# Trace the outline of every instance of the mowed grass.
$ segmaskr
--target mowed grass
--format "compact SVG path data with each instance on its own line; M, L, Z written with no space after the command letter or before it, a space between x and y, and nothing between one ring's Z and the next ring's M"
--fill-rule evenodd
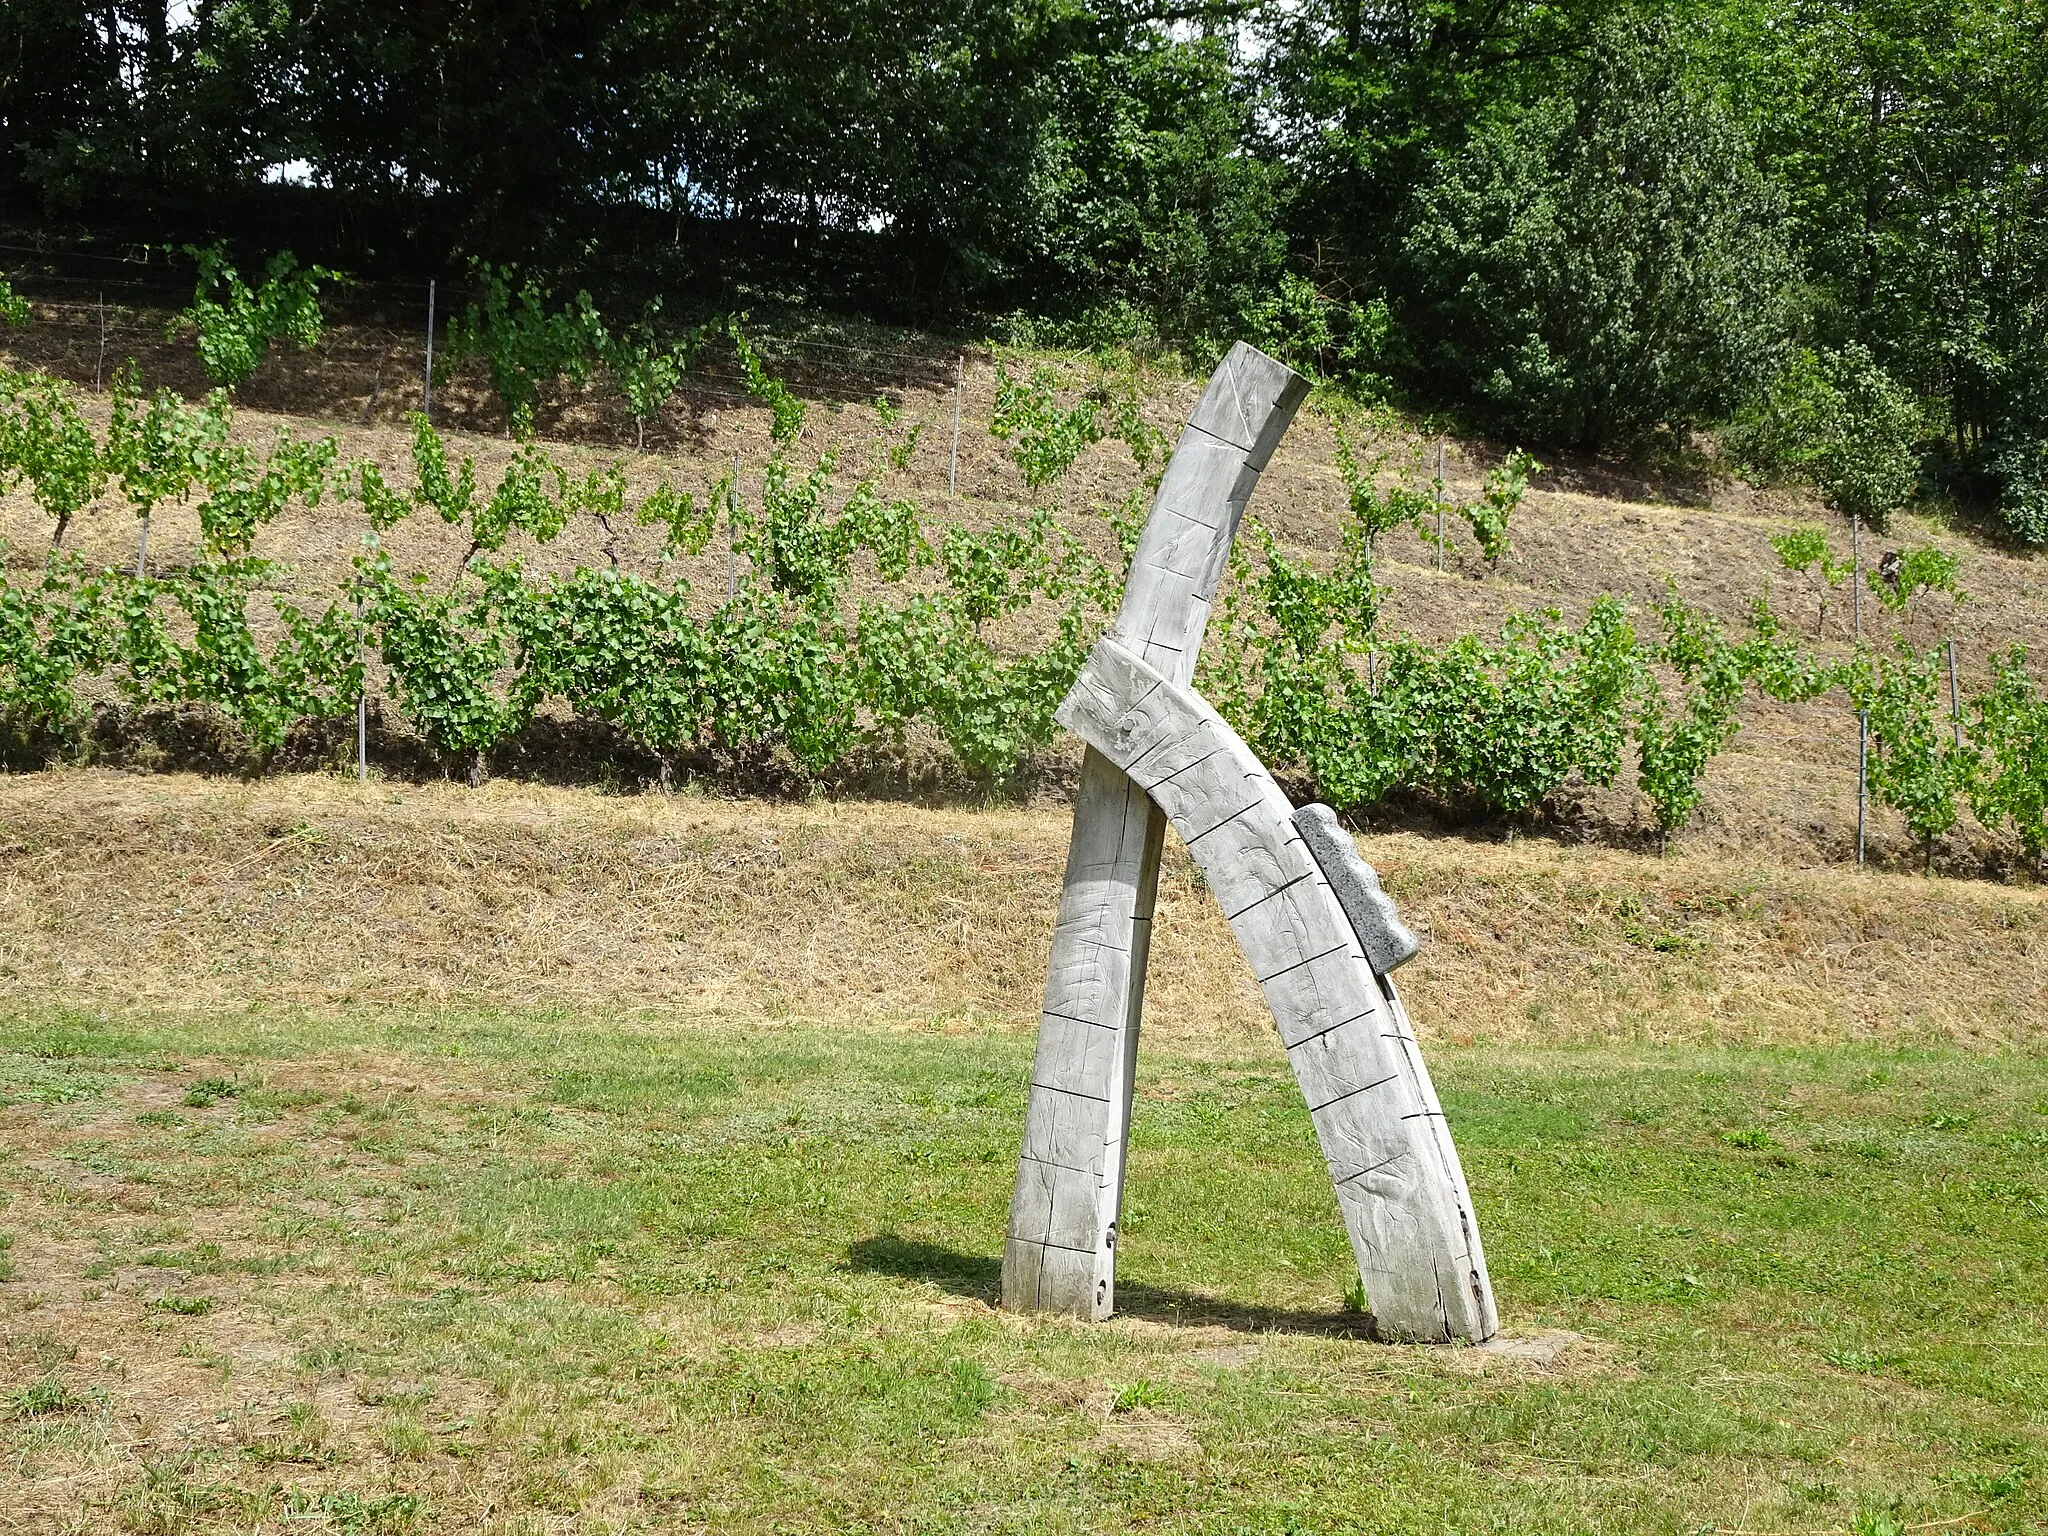
M1433 1060L1473 1186L1509 1336L1541 1347L1512 1351L1387 1347L1361 1337L1342 1300L1353 1273L1307 1118L1277 1049L1144 1057L1121 1261L1121 1318L1103 1327L1007 1316L992 1306L1032 1042L1018 1030L890 1031L628 1013L266 1010L189 1014L26 1011L0 1022L0 1506L21 1530L68 1530L1468 1532L2042 1530L2048 1511L2048 1059L1879 1049L1438 1048Z

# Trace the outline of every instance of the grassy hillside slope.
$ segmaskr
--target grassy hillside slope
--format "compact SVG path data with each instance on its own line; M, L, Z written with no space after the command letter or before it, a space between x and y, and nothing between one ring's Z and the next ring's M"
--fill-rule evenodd
M1515 524L1513 555L1490 570L1466 542L1436 571L1434 550L1407 531L1385 540L1381 577L1393 586L1382 629L1434 638L1495 627L1508 613L1555 606L1575 616L1609 590L1644 603L1673 582L1680 594L1737 624L1754 598L1769 595L1789 622L1811 634L1816 610L1801 582L1780 570L1767 538L1798 520L1824 521L1846 551L1844 521L1787 493L1758 493L1701 463L1655 477L1588 463L1562 465L1541 477ZM986 427L993 407L993 362L979 354L966 367L956 499L950 499L953 354L917 337L838 333L785 337L780 354L802 391L818 401L798 455L837 451L842 484L873 474L889 494L913 497L933 521L984 526L1030 503L1026 486ZM1750 701L1738 740L1708 772L1704 808L1685 838L1695 849L1750 854L1765 848L1793 863L1841 860L1854 854L1856 724L1838 697L1802 707ZM314 354L278 354L248 389L240 427L255 441L279 427L339 434L346 456L370 455L408 480L403 412L418 404L417 360L403 335L337 326ZM557 398L541 416L542 431L573 465L622 459L637 492L664 478L699 491L738 462L752 496L768 451L767 417L714 370L651 427L651 454L635 455L617 400L593 390ZM1955 529L1903 514L1884 533L1866 531L1866 564L1887 548L1929 541L1960 554L1967 602L1927 599L1908 621L1914 641L1956 638L1966 688L1992 655L2018 643L2048 655L2048 564ZM1251 508L1292 553L1333 550L1343 501L1330 415L1314 406L1297 422ZM289 591L313 601L339 579L367 526L354 508L286 519L265 531L257 551L293 565ZM1113 544L1100 512L1140 482L1140 471L1119 442L1094 447L1057 493L1064 521L1105 556ZM6 336L11 355L90 382L97 360L88 312L47 310L37 324ZM437 419L450 428L451 450L475 455L487 484L511 453L477 378L463 378L437 396ZM1646 805L1626 771L1614 788L1590 790L1562 808L1566 834L1641 845L1653 836ZM546 549L512 547L541 571L606 561L650 570L660 546L654 529L624 529L610 546L595 526L575 526ZM398 567L452 574L468 545L462 533L414 518L387 539ZM113 498L81 520L74 540L97 559L132 560L133 516ZM142 355L149 377L200 387L188 347L163 344L160 331L138 323L115 347ZM0 502L0 529L15 567L34 565L47 545L47 522L20 492ZM1942 865L1962 872L2010 868L2014 851L1966 821L1941 847ZM924 429L904 468L886 462L874 396L885 393ZM1445 474L1453 495L1473 496L1502 446L1451 440ZM1185 417L1199 380L1153 375L1147 417L1170 431ZM160 515L151 542L157 558L174 562L196 546L196 524L188 508ZM1405 465L1434 470L1433 443L1403 429L1374 442L1395 474ZM1872 821L1874 855L1903 865L1915 856L1905 830L1880 809ZM703 592L723 589L726 558L718 549L681 566ZM1821 650L1843 650L1849 611L1840 593ZM944 787L912 763L882 776L899 787ZM417 773L421 763L395 743L384 759L393 772ZM1418 825L1412 807L1368 812L1385 825ZM1086 364L1059 364L1083 382ZM1885 628L1865 601L1873 634Z
M934 810L887 802L789 804L692 796L611 796L509 783L358 788L320 775L235 782L90 770L0 779L0 996L79 1003L363 1005L484 1004L914 1025L1032 1029L1068 831L1063 809ZM2032 1046L2048 1013L2048 894L2037 889L1687 853L1669 859L1528 839L1506 848L1399 832L1360 840L1428 945L1400 979L1424 1035L1438 1041ZM1147 1032L1190 1047L1266 1048L1271 1029L1249 973L1189 859L1173 845L1164 874Z

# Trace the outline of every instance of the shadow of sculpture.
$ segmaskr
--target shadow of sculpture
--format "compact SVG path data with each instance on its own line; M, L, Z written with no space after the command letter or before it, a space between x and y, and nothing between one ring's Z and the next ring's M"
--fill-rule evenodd
M1372 1319L1367 1315L1341 1310L1272 1307L1238 1301L1228 1297L1145 1285L1141 1282L1119 1282L1116 1295L1116 1314L1177 1326L1220 1327L1243 1333L1282 1333L1371 1340L1374 1336ZM881 1233L851 1243L845 1260L849 1270L933 1285L949 1294L995 1306L1001 1295L1001 1257L973 1254L892 1233Z

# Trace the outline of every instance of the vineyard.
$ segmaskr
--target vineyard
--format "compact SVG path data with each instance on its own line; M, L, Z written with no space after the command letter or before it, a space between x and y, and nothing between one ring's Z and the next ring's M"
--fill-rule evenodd
M2036 1536L2048 1530L2048 37L2041 6L1782 0L909 4L8 2L0 7L0 1528L28 1536Z
M483 777L526 760L541 727L633 776L806 790L862 782L913 759L969 794L1020 792L1058 772L1052 710L1119 597L1123 563L1169 445L1155 379L1129 354L993 361L981 459L1000 470L999 497L956 498L957 435L939 511L919 502L913 460L946 446L945 403L879 391L868 406L809 402L786 384L740 316L671 335L656 312L610 327L585 294L558 308L507 271L484 269L442 343L435 378L487 377L510 447L455 444L419 412L404 421L401 452L348 454L337 436L282 423L267 438L237 422L237 391L323 339L319 287L336 276L278 257L252 286L213 252L197 252L198 290L171 325L215 387L196 398L148 384L132 363L105 367L104 395L35 368L0 378L0 485L18 491L0 607L0 707L17 764L89 757L124 721L210 718L245 771L311 747L341 768L378 717L378 768ZM1328 523L1312 532L1248 522L1199 680L1256 749L1309 793L1352 811L1405 807L1516 832L1603 790L1637 797L1620 821L1666 845L1695 819L1714 762L1758 709L1816 707L1861 726L1869 801L1894 813L1926 866L1968 814L2003 857L2037 865L2048 842L2048 707L2021 644L2001 645L1958 684L1946 645L1967 596L1955 556L1930 543L1852 561L1838 532L1791 522L1770 538L1776 576L1714 605L1663 578L1637 599L1595 593L1571 619L1560 605L1526 605L1470 632L1419 636L1393 624L1392 564L1423 559L1498 589L1540 464L1516 449L1455 491L1393 419L1328 395L1320 409L1332 451ZM728 469L637 452L679 393L711 378L766 431ZM635 453L598 455L536 437L537 408L563 392L612 393L631 416ZM132 513L132 555L107 559L112 519ZM302 556L314 531L330 553L317 576ZM9 321L27 335L39 322L11 293Z

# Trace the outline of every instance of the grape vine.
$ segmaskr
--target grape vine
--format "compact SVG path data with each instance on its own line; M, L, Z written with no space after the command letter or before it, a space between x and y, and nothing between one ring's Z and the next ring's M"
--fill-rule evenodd
M1118 602L1143 493L1106 510L1105 559L1056 513L1060 484L1089 444L1119 436L1145 468L1165 447L1114 375L1074 398L1048 373L1001 379L999 434L1044 502L984 526L940 528L829 453L799 457L806 411L736 324L726 333L774 423L772 453L749 498L731 478L691 490L664 482L634 494L618 463L573 470L529 439L491 483L422 416L412 417L409 469L343 462L334 438L238 442L224 390L191 404L118 370L102 429L72 387L35 374L0 373L0 486L24 485L56 526L41 564L0 577L0 716L16 751L71 751L93 700L208 706L264 758L302 722L345 716L365 686L381 687L409 729L474 782L545 706L601 723L654 760L665 783L684 762L709 760L798 782L829 783L869 752L927 733L967 772L993 785L1014 777L1055 741L1054 709ZM1621 599L1602 597L1576 622L1553 609L1435 644L1382 632L1381 552L1396 528L1432 534L1441 488L1395 476L1346 433L1338 437L1345 510L1334 558L1293 555L1253 518L1243 527L1199 683L1273 768L1343 808L1401 793L1482 809L1518 830L1580 785L1613 785L1630 764L1658 835L1667 841L1697 815L1709 766L1736 736L1747 696L1804 701L1838 690L1870 720L1873 794L1904 817L1928 859L1966 807L2040 859L2048 849L2048 707L2018 650L2003 656L1960 727L1944 707L1938 649L1908 643L1912 604L1933 590L1960 597L1955 564L1937 551L1902 551L1878 595L1896 633L1833 664L1811 654L1759 600L1741 634L1667 591L1644 632ZM357 506L369 528L344 590L313 608L289 599L291 568L256 553L260 532L290 507ZM144 529L133 569L95 569L61 546L75 516L116 489ZM1503 556L1534 462L1512 454L1459 517L1489 564ZM464 530L467 552L452 568L403 569L387 536L415 514ZM163 506L196 499L200 546L180 562L148 562L148 519ZM541 574L534 555L584 518L601 530L608 564ZM1795 529L1778 550L1825 597L1844 575L1826 541ZM662 529L663 554L650 573L619 568L617 534L634 523ZM680 564L716 544L730 548L730 580L696 590ZM899 427L885 400L875 408L885 434Z

